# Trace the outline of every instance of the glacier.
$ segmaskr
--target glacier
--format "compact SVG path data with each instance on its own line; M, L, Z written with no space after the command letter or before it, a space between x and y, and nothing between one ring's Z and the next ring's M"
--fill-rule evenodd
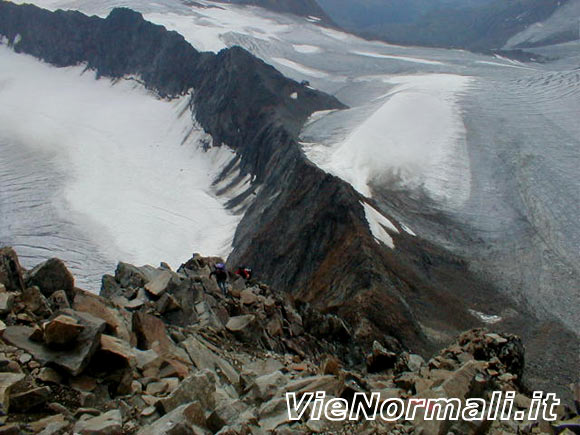
M99 287L98 277L113 270L117 261L126 259L141 264L154 264L166 260L174 268L190 257L194 250L227 257L241 214L227 209L225 204L232 194L216 195L224 181L214 185L223 170L236 156L227 146L203 149L202 143L211 139L192 122L188 95L172 100L160 100L131 77L113 82L108 79L96 80L94 73L81 67L56 68L0 45L0 207L1 211L0 237L1 243L14 246L28 267L48 257L61 257L71 267L80 285L97 291ZM227 178L236 177L235 167Z

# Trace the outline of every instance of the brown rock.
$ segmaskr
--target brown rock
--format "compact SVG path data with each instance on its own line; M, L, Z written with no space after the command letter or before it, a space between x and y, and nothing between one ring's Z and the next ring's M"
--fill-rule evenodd
M58 311L70 308L70 303L66 293L64 290L57 290L49 296L48 301L50 305L53 310Z
M158 354L163 355L170 353L176 346L170 338L167 332L165 324L161 319L145 313L137 312L133 314L133 330L137 337L137 347L140 349L153 349L154 343L158 343L158 349L155 349Z
M108 306L104 298L85 291L78 291L74 299L73 308L77 311L88 313L106 322L108 333L116 336L125 341L130 342L131 338L128 326L118 311Z
M10 394L13 387L14 387L24 380L25 376L23 374L5 373L0 373L0 415L7 415L10 405Z
M49 303L42 293L38 287L34 286L35 287L29 287L23 291L20 296L20 302L24 304L27 310L33 313L45 318L51 315L52 313Z
M62 376L57 372L53 368L45 367L39 370L37 377L38 380L45 383L60 384L62 381Z
M325 375L338 375L340 371L342 365L339 359L329 354L323 361L320 367L320 374Z
M99 416L80 421L75 424L74 432L83 435L122 435L122 416L120 410L111 410Z
M248 315L243 315L239 316L231 317L225 327L230 331L236 333L240 332L250 327L250 326L255 320L255 316L250 314Z
M48 297L57 290L64 290L71 301L74 296L74 277L67 268L63 261L53 258L42 263L33 268L27 275L26 285L31 286L38 286L43 294Z
M397 356L395 353L387 351L379 342L375 341L374 340L371 353L367 357L366 363L368 372L371 373L376 373L384 371L390 369L394 368L395 364L397 361Z
M251 290L253 289L244 289L240 294L240 300L242 304L247 305L252 305L258 302L258 296Z
M14 303L14 295L13 293L3 292L4 293L0 293L0 315L4 315L10 313L13 307Z
M84 328L75 318L65 315L59 315L44 325L44 342L49 346L60 349L73 347L76 343L79 336L84 329Z
M26 412L46 403L51 393L51 389L48 387L39 387L20 393L11 395L10 400L10 409L19 412Z
M215 387L215 377L208 371L202 371L191 375L182 381L177 388L166 398L159 400L156 405L160 411L165 414L177 408L182 404L197 401L201 404L204 410L215 409L215 401L214 397Z
M22 268L20 265L18 257L14 250L10 247L0 248L0 283L4 286L6 291L20 291L24 289L24 286L22 274Z
M144 288L156 299L160 297L166 290L169 283L173 275L172 272L166 270L162 270L155 275L152 280L145 284Z
M136 359L131 347L127 342L113 336L102 334L100 338L100 346L99 355L103 357L106 361L110 361L114 365L133 367L136 365Z
M97 386L96 379L88 376L82 375L83 376L78 376L70 379L69 383L72 388L78 391L87 392L91 392L95 390Z

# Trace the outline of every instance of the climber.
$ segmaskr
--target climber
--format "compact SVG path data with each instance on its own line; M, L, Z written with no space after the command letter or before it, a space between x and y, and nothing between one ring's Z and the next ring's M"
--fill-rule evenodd
M251 280L252 276L252 269L246 266L241 266L239 267L238 267L235 273L237 275L243 278L246 282L247 283Z
M210 274L210 278L215 275L218 286L224 295L226 297L228 293L226 283L228 275L225 265L223 263L219 263L214 266L214 270Z

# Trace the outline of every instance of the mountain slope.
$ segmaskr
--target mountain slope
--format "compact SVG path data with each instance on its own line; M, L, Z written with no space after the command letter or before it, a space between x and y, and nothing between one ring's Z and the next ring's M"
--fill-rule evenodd
M456 3L431 2L430 6L417 2L397 2L386 4L382 2L350 2L346 5L338 0L321 0L320 3L333 19L350 30L369 38L378 38L396 44L442 47L465 48L473 50L499 49L513 36L535 23L545 20L559 8L564 7L568 0L524 0L510 1L498 0L460 5ZM354 15L358 17L357 21L352 21L350 10L355 9Z
M332 20L328 16L315 0L234 0L221 0L226 3L252 5L261 7L275 12L292 14L305 17L309 17L315 21L319 21L326 24L332 24Z

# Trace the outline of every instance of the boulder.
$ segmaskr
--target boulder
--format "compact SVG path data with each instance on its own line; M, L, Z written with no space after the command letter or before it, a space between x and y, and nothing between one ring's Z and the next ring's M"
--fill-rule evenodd
M215 377L210 371L206 370L192 374L183 380L179 385L169 396L158 401L156 405L159 411L164 414L171 412L182 404L197 401L199 402L204 410L211 410L215 408L215 401L214 397L215 387Z
M120 284L121 287L126 288L143 288L157 273L157 269L150 266L137 267L126 263L120 262L117 266L115 273L115 281Z
M168 293L164 293L159 299L156 303L156 308L159 313L164 314L170 312L176 311L182 309L178 301L172 295Z
M129 343L113 336L102 334L100 338L100 348L98 352L99 356L105 360L111 362L114 366L135 367L136 365L136 357Z
M48 299L50 306L54 311L58 311L71 308L69 300L65 291L63 290L59 290L52 293Z
M20 348L33 355L34 359L44 365L48 364L52 364L63 369L73 376L80 374L86 367L100 344L100 337L105 327L105 323L100 319L94 317L86 313L78 313L70 309L61 311L59 314L63 314L75 318L84 328L78 337L76 345L71 350L55 350L38 343L32 342L29 338L34 329L23 326L12 326L7 328L3 336L4 340L15 346Z
M275 371L275 372L262 376L256 378L249 389L253 398L259 402L265 402L273 398L280 389L282 387L288 383L289 378L279 371Z
M474 386L474 381L476 374L484 369L485 363L478 361L469 361L457 370L458 371L453 372L451 376L441 384L441 388L445 393L446 397L451 398L465 399L466 397L471 396L472 390Z
M0 293L0 315L5 315L11 312L14 304L14 295L13 293L3 292L4 293Z
M145 290L152 296L156 299L160 297L166 290L173 276L173 272L166 270L161 270L144 286Z
M33 433L41 435L53 435L62 434L68 428L69 424L64 415L60 414L49 416L28 424Z
M10 396L12 388L14 387L24 380L25 376L24 374L8 373L0 373L0 415L7 415L10 407Z
M246 315L236 316L230 318L226 325L226 329L234 333L239 333L250 327L250 326L255 320L255 316L251 314Z
M129 328L119 311L109 307L105 299L101 297L85 291L78 291L74 299L73 308L77 311L88 313L95 317L99 318L106 322L106 329L109 334L114 335L125 341L129 342L131 339Z
M25 307L28 311L38 315L44 318L49 317L52 313L52 311L49 302L41 292L39 288L35 286L29 287L22 291L20 297L20 301Z
M48 297L57 290L64 290L70 300L74 298L74 278L62 260L52 258L34 267L27 275L26 282L27 286L38 286L43 294Z
M212 434L209 430L203 428L206 424L205 413L198 401L181 405L170 412L150 425L140 429L137 435L191 435Z
M78 421L74 427L74 433L77 433L81 435L122 435L122 423L123 425L121 411L117 410L111 410L99 416Z
M253 289L245 289L241 291L240 296L240 300L242 304L247 305L252 305L258 302L258 296L251 290Z
M21 412L27 412L37 407L46 403L51 394L51 389L48 387L36 387L21 393L11 395L10 400L10 407L12 411Z
M238 373L230 363L212 351L198 339L192 336L181 344L186 350L196 367L200 370L207 369L214 372L218 368L230 384L237 387L240 382L240 377Z
M370 373L378 373L390 369L394 368L395 364L397 361L397 356L395 353L387 351L379 342L375 341L374 340L371 353L367 356L366 361L367 371Z
M4 286L6 291L20 291L24 289L24 285L22 273L22 268L20 265L18 257L15 251L9 247L0 248L0 283Z
M72 348L76 343L78 337L85 328L73 317L65 315L59 315L44 325L44 340L45 344L56 349L61 349Z
M260 407L258 414L260 428L266 432L270 433L274 432L277 427L290 422L286 399L284 398L278 398L265 403Z
M162 355L171 351L175 346L175 345L167 333L165 323L160 319L154 316L141 312L134 312L132 319L133 332L137 335L137 347L143 350L152 349L154 344L158 343L159 350L156 350L158 354Z

